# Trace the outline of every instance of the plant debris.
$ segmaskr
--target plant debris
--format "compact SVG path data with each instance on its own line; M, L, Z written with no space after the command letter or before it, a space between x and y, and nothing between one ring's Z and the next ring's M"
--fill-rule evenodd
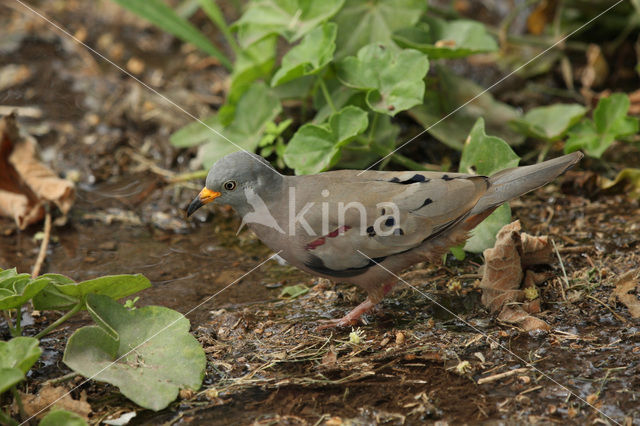
M530 315L540 312L539 292L536 287L542 277L529 270L524 271L529 266L549 263L553 257L547 236L535 237L520 232L521 227L519 221L515 221L510 224L506 225L500 230L494 247L484 251L485 262L483 276L479 286L483 289L482 298L482 303L494 313L499 311L498 320L518 325L526 331L537 329L547 330L551 327L543 321Z
M19 229L23 230L29 225L40 221L45 216L45 205L49 202L53 202L65 216L68 213L75 199L74 183L60 178L52 170L38 160L36 152L37 143L31 136L21 134L17 125L15 115L11 114L0 119L0 215L13 218Z

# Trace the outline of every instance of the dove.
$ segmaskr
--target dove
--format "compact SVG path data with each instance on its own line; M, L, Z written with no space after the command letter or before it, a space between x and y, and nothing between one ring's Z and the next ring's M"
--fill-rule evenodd
M211 167L202 190L187 207L187 217L207 203L229 204L242 218L242 225L248 226L260 240L290 264L313 275L357 285L367 293L366 299L342 318L323 322L320 328L352 326L358 323L362 315L374 307L398 282L397 274L420 261L439 262L450 247L464 243L473 229L502 204L548 183L580 161L584 154L576 152L533 165L505 169L490 176L459 173L408 171L337 170L312 175L290 176L281 174L260 156L244 151L238 151L225 156Z

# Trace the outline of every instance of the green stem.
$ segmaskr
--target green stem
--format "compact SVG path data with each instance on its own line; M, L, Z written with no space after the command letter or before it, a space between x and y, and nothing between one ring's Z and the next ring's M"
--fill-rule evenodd
M242 50L231 33L229 28L220 9L217 5L214 0L198 0L199 3L203 10L213 22L220 30L237 58L241 54Z
M201 179L206 177L208 173L208 170L199 170L199 171L184 173L170 178L169 181L171 183L176 183L188 181L196 179Z
M40 339L52 331L56 328L61 324L77 313L82 308L83 304L82 302L78 302L73 308L57 320L51 324L35 336L36 339Z
M21 398L17 389L15 385L11 387L11 391L18 407L20 418L22 419L26 418L25 412L24 411L24 407Z
M22 310L23 304L16 309L16 314L15 327L14 331L15 331L14 337L16 336L20 336L22 333L21 322L22 314Z
M332 100L325 83L323 79L319 77L318 81L321 89L323 93L325 99L327 103L330 107L333 112L337 112L337 110Z
M369 133L368 140L369 138L369 143L372 143L373 141L374 134L378 119L379 114L374 112L374 116L372 121L371 126Z
M18 422L14 420L7 414L4 411L0 410L0 424L5 424L11 426L18 426Z

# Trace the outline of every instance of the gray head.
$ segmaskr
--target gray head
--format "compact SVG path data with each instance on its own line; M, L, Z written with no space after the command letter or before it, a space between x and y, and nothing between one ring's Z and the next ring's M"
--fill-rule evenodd
M282 175L275 170L265 159L258 155L244 151L238 151L225 156L214 164L207 175L205 187L196 198L192 201L187 210L188 217L205 204L215 201L220 204L228 204L241 213L247 203L245 190L250 189L259 194L266 195L274 192L274 189L282 183Z

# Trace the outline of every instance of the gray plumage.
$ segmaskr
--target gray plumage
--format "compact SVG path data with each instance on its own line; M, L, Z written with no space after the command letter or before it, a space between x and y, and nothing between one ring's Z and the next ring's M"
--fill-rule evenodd
M346 325L354 323L362 313L378 302L397 280L386 269L396 274L415 263L426 260L437 261L449 247L464 242L470 231L496 208L505 202L546 184L574 165L583 157L577 152L534 165L503 170L489 177L455 173L405 171L400 172L343 170L303 176L284 176L258 155L237 151L223 158L212 167L206 179L206 189L221 194L215 198L217 203L231 205L263 242L291 264L312 274L355 284L367 291L369 299L342 320L335 321L330 325ZM302 220L295 219L302 211Z

